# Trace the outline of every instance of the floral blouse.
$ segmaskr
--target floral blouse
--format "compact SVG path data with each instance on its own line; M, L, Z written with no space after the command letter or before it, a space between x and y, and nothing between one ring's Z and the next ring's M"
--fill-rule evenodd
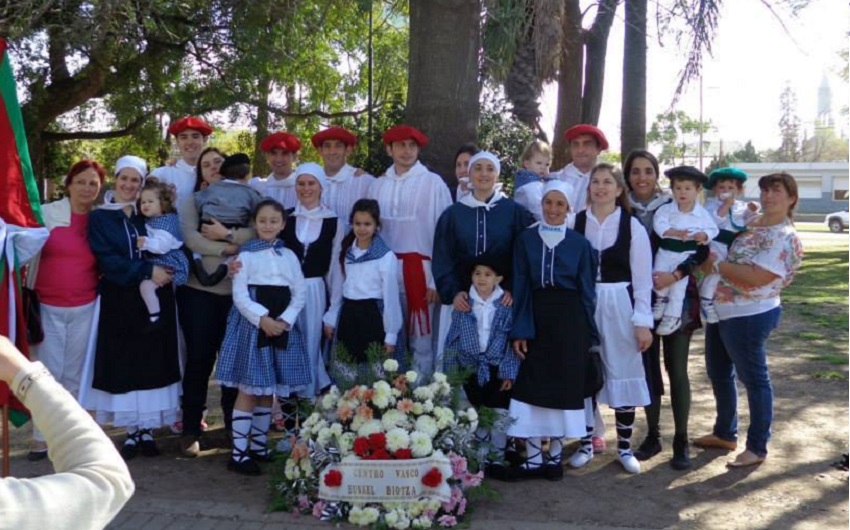
M802 261L803 251L802 244L791 222L787 220L783 223L767 227L750 227L736 238L729 250L727 261L731 263L755 265L776 275L775 279L768 284L758 287L736 284L723 276L716 292L716 304L745 304L779 298L781 290L790 284Z

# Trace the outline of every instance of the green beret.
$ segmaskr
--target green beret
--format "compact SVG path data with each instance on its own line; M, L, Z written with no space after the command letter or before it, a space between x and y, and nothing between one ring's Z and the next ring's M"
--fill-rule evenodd
M722 167L724 168L719 168L711 172L708 182L705 186L706 189L713 189L718 180L727 180L732 179L744 182L748 179L748 175L740 169L732 167Z
M707 179L705 174L693 166L679 166L668 169L664 173L669 179L690 180L697 182L701 185L706 183Z

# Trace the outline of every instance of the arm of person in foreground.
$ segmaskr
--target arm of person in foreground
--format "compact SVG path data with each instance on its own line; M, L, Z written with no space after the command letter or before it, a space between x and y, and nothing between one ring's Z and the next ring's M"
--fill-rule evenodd
M30 479L0 478L0 521L4 528L67 530L82 528L103 529L118 513L134 493L135 487L127 467L109 438L63 387L55 381L41 364L29 362L6 337L0 335L0 381L9 383L14 393L32 413L33 421L45 436L56 474Z

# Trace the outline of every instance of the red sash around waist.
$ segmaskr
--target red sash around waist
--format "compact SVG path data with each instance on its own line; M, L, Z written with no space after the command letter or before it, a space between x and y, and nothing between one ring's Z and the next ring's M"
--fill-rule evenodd
M406 294L408 317L408 331L412 336L414 329L414 325L418 323L421 336L431 333L428 303L426 298L427 286L423 262L431 258L417 253L397 253L397 257L402 260L402 267L404 287Z

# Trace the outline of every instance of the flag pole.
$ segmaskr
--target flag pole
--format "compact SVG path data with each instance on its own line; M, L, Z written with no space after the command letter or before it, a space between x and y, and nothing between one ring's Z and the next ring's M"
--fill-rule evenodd
M10 476L10 442L9 419L9 406L7 402L2 408L2 473L0 477L4 478Z

